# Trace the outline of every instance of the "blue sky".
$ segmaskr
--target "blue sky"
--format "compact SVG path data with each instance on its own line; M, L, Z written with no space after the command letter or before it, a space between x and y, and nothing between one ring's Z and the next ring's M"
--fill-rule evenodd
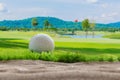
M81 21L86 18L88 18L92 21L94 21L98 23L107 23L120 21L120 0L0 0L0 20L9 20L22 19L30 17L43 16L47 16L56 17L64 20L73 21L76 19L79 19L77 20Z

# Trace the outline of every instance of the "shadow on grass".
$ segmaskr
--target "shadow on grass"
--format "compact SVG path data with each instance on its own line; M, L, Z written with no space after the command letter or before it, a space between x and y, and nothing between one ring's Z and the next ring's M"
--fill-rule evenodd
M0 40L22 40L24 39L16 38L0 38Z
M23 39L11 38L0 38L0 48L27 48L28 46L28 44L23 42L16 42L13 40L21 40ZM11 40L13 41L10 41Z
M80 53L84 53L87 54L85 53L90 54L102 54L106 53L113 54L120 54L120 49L110 48L103 49L95 48L74 48L60 47L56 47L55 50L58 50L70 52L74 52L78 53L76 52ZM21 40L23 39L13 38L0 38L0 48L28 48L28 43L22 42L17 42L14 40Z
M76 52L81 53L94 54L103 54L107 53L112 54L120 54L120 49L110 48L103 49L91 48L70 48L60 47L56 47L56 50L62 50L70 52L74 52L78 53Z

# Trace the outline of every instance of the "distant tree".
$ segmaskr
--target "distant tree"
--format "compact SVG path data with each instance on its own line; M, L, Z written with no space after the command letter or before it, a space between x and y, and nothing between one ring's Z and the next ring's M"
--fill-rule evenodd
M8 31L9 29L9 28L4 26L0 26L0 31Z
M90 29L90 24L88 19L86 19L82 21L82 28L86 33L86 38L87 38L89 27Z
M31 25L32 23L32 26L36 27L38 25L38 21L37 18L32 18Z
M64 31L67 32L67 24L68 23L64 22Z
M90 23L90 27L92 30L92 34L94 39L94 33L95 25L96 27L95 21L93 21Z
M44 28L42 29L47 30L49 29L47 28L51 27L49 26L53 24L49 24L51 23L47 20L45 20L44 23Z

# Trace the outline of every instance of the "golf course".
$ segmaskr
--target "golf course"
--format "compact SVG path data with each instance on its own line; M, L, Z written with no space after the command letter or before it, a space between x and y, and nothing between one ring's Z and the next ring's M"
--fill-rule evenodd
M0 80L120 80L120 0L0 0Z
M31 31L26 32L20 31L0 31L0 60L41 60L57 62L64 62L68 63L79 62L116 62L120 61L120 39L116 39L112 38L111 40L111 38L113 35L115 38L114 34L118 36L117 38L119 38L118 34L120 34L119 32L113 34L113 33L101 32L101 33L105 35L105 36L106 37L100 38L69 38L63 37L53 32L49 32ZM31 37L35 35L35 34L39 34L41 33L45 33L51 36L53 39L55 43L55 48L53 52L52 52L46 53L48 52L37 53L33 52L33 54L28 48L28 47ZM108 37L109 35L110 37ZM99 33L100 34L100 31Z
M20 31L0 31L0 79L3 80L119 80L120 76L119 77L120 67L120 40L118 35L120 34L119 32L114 33L108 32L94 32L97 34L101 34L105 35L101 38L72 38L63 36L58 34L54 32L36 31L26 31L28 32ZM44 33L49 35L53 38L55 46L55 48L53 52L45 52L39 53L35 52L31 52L28 47L31 37L32 37L37 34L41 34L39 33ZM85 32L81 32L79 33L83 33Z

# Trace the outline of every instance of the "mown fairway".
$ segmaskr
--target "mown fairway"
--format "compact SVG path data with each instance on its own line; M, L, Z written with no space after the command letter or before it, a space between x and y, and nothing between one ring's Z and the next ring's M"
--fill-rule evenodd
M111 33L113 34L109 34L104 37L107 37L113 39L120 39L120 33Z
M120 39L78 39L66 38L62 38L54 33L46 33L48 34L53 37L53 38L55 41L55 45L56 45L55 49L53 53L44 53L44 52L41 54L37 53L33 53L28 50L28 44L31 37L36 34L40 33L42 32L21 32L13 31L15 32L9 31L11 32L0 32L0 60L13 60L24 59L41 60L53 61L68 62L72 62L85 61L83 62L92 61L120 61Z

